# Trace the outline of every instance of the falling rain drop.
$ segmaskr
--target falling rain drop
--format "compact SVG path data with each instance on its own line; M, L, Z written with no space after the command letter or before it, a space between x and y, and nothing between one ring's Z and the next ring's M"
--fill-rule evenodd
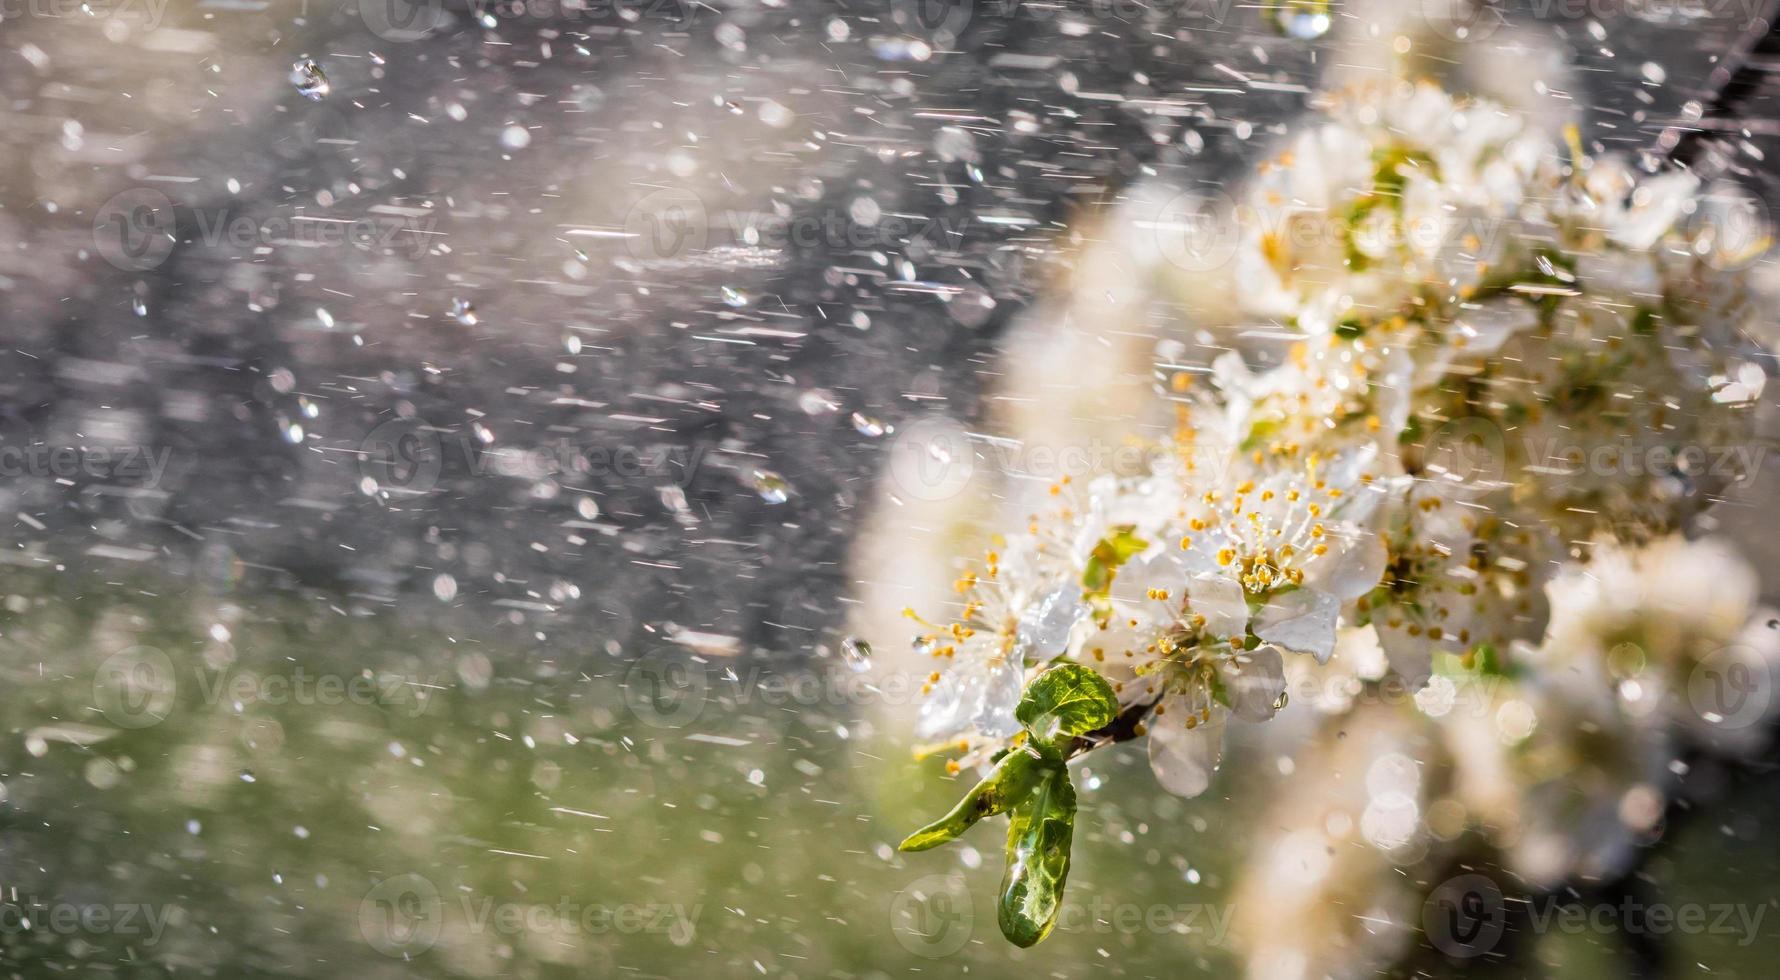
M456 321L465 326L475 326L479 321L474 303L465 298L453 298L451 307L450 314Z
M1326 34L1331 26L1328 0L1274 0L1270 15L1275 25L1281 33L1298 40L1313 40Z
M741 291L729 286L722 286L721 291L722 301L729 307L738 308L746 306L749 298Z
M782 504L788 500L790 493L790 487L787 481L777 473L769 470L754 470L753 475L753 484L761 499L771 504Z
M889 432L889 427L876 418L855 411L850 418L854 429L862 435L871 438L877 438Z
M840 650L844 662L852 671L863 673L870 669L871 648L868 642L858 637L848 636L843 639L840 645Z
M311 59L294 63L290 76L291 82L299 93L311 101L319 101L330 93L331 87L328 79L319 65Z

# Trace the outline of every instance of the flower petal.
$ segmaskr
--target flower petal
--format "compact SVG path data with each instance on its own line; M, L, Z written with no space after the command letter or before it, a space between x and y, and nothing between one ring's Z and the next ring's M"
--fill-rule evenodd
M1245 634L1249 619L1247 599L1239 583L1226 574L1194 575L1188 582L1189 607L1192 612L1205 617L1204 633L1215 638L1239 637Z
M1375 617L1373 624L1380 644L1393 671L1401 677L1412 690L1418 690L1426 685L1431 675L1432 642L1425 631L1418 631L1417 635L1410 635L1405 622L1393 627Z
M1361 530L1353 543L1342 551L1328 567L1322 569L1317 588L1328 593L1343 602L1350 601L1368 593L1379 584L1388 563L1387 549L1380 535L1370 530Z
M974 720L975 729L987 736L1001 738L1010 737L1022 728L1014 715L1023 691L1025 670L1011 657L992 664L988 667L981 706Z
M1291 652L1311 654L1321 663L1326 663L1333 651L1340 603L1335 596L1312 589L1300 589L1273 598L1256 613L1253 632L1263 641L1275 644Z
M1080 597L1082 591L1074 585L1067 585L1053 590L1032 603L1021 616L1016 631L1017 648L1023 656L1047 661L1063 653L1067 647L1071 631L1090 611Z
M1164 702L1173 709L1166 712L1151 731L1147 742L1151 767L1159 783L1170 792L1183 797L1193 797L1205 792L1221 760L1224 723L1222 712L1214 712L1210 720L1191 729L1185 727L1184 718L1189 713L1184 699L1171 698Z
M1270 647L1263 647L1253 651L1241 654L1229 662L1221 677L1233 713L1240 720L1253 722L1266 721L1276 713L1279 699L1286 689L1283 660L1278 651Z

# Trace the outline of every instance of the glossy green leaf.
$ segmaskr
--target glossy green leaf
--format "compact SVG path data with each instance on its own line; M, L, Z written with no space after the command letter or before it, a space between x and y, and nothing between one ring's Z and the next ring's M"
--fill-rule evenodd
M1094 669L1078 664L1067 663L1054 666L1040 674L1026 686L1016 710L1016 717L1036 741L1047 747L1053 747L1060 740L1088 733L1109 724L1118 714L1117 696L1111 687Z
M1054 927L1061 904L1068 871L1076 807L1075 793L1067 770L1061 767L1047 767L1042 782L1012 810L1007 845L1007 864L998 909L998 922L1005 937L1017 946L1030 947L1045 938Z
M974 787L949 813L906 838L898 847L905 852L921 851L955 840L984 817L1007 812L1033 792L1048 771L1061 765L1024 749L1015 749L1002 757L991 773Z

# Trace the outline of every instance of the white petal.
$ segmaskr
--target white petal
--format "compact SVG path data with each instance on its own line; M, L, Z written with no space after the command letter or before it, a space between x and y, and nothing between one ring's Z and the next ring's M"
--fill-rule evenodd
M1110 591L1111 597L1115 602L1141 604L1146 601L1148 592L1153 589L1168 589L1172 595L1178 596L1186 575L1176 549L1159 549L1155 554L1136 558L1129 562L1117 573Z
M1254 632L1263 641L1275 644L1291 652L1311 654L1321 663L1326 663L1334 648L1336 627L1340 603L1334 596L1311 589L1299 589L1274 598L1259 610L1255 618Z
M1533 328L1538 323L1538 309L1531 304L1517 299L1486 304L1479 309L1462 311L1455 324L1465 341L1465 353L1479 355L1494 353L1513 335Z
M1425 630L1413 636L1407 631L1407 624L1391 627L1379 618L1386 610L1375 611L1374 627L1381 647L1394 672L1400 676L1411 690L1418 690L1425 686L1431 675L1432 644Z
M1220 574L1196 575L1187 582L1189 607L1192 612L1205 617L1204 632L1211 637L1219 638L1238 637L1245 634L1249 617L1246 597L1241 586L1228 575Z
M982 703L983 678L980 672L969 670L965 664L944 672L920 705L915 730L916 737L925 740L951 737L969 728L980 711Z
M1609 231L1609 237L1615 242L1637 251L1649 251L1655 244L1679 219L1698 186L1698 178L1684 171L1652 177L1641 184L1637 193L1638 204L1628 208Z
M1388 563L1387 549L1380 535L1369 530L1361 530L1357 540L1338 555L1328 567L1320 570L1317 587L1345 603L1368 593L1379 584Z
M1171 697L1166 703L1172 708L1159 719L1148 737L1150 763L1159 783L1170 792L1185 797L1194 797L1204 792L1217 769L1221 758L1224 722L1221 712L1214 712L1209 722L1190 730L1185 727L1184 720L1187 713L1184 700L1177 702Z
M1010 737L1021 729L1015 714L1023 690L1024 670L1011 657L988 668L981 707L974 721L976 729L984 735L992 737Z
M1066 650L1071 630L1089 613L1088 607L1081 601L1079 588L1071 585L1057 588L1030 605L1021 616L1016 632L1017 648L1022 655L1048 661Z
M1264 647L1241 655L1220 675L1229 698L1231 710L1239 720L1255 722L1269 720L1275 713L1279 698L1284 693L1286 686L1282 658L1278 651L1270 647Z

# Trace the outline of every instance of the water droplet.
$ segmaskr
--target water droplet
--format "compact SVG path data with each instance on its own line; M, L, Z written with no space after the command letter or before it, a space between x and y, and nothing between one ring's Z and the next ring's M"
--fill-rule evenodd
M290 80L298 92L310 101L318 101L327 96L331 90L330 83L321 67L311 59L294 63L290 76Z
M745 293L730 286L722 286L721 291L722 301L728 306L735 308L746 306L749 300Z
M453 297L450 315L461 324L467 326L475 326L479 321L475 306L470 300L459 297Z
M799 396L798 403L800 409L808 415L815 416L827 414L835 411L840 407L833 393L825 389L817 388L806 391Z
M877 438L889 431L890 427L873 417L855 411L850 418L854 429L862 435L871 438Z
M145 300L140 297L137 297L132 299L132 309L136 316L141 317L146 317L148 312L148 308Z
M529 145L532 137L527 129L517 124L513 124L506 127L503 131L500 138L501 145L505 148L512 150L522 149Z
M1271 18L1281 33L1298 40L1313 40L1326 34L1332 25L1328 0L1274 0Z
M771 504L782 504L789 499L790 487L787 481L777 473L769 470L754 470L753 475L754 487L762 499Z
M849 668L855 672L863 673L869 670L872 651L868 642L858 637L848 636L843 639L840 645L840 650L844 661Z
M582 342L578 335L570 333L563 336L563 343L565 351L572 355L579 354L582 350Z

